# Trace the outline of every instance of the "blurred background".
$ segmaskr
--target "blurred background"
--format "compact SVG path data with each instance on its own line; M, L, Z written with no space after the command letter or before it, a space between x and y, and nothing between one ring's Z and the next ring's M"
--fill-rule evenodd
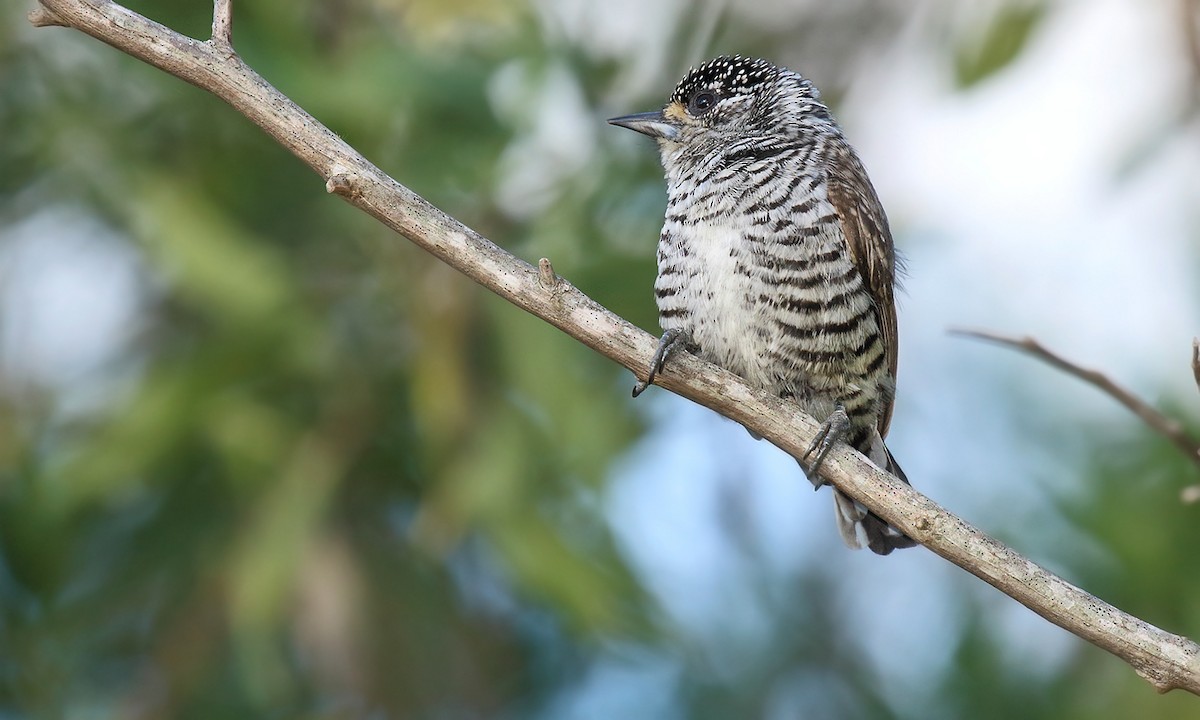
M1200 699L1176 692L1160 697L1127 667L920 548L881 558L841 547L827 490L815 495L792 460L733 424L659 389L632 401L633 375L468 282L325 191L321 180L220 101L70 29L34 29L23 19L33 0L0 2L0 718L766 718L1200 718ZM1170 631L1200 638L1200 508L1179 497L1200 475L1176 450L1095 389L1015 352L947 335L954 325L1033 335L1079 363L1101 369L1200 433L1200 401L1187 360L1200 326L1200 3L1190 0L875 1L495 0L261 0L235 4L235 45L252 67L400 181L525 260L550 257L559 273L609 308L654 333L653 253L666 197L653 142L603 123L606 117L659 107L688 66L723 52L761 55L806 74L822 88L878 187L910 271L902 299L898 406L889 443L916 487L984 530L1106 600ZM208 37L210 4L140 0L131 7L192 37Z

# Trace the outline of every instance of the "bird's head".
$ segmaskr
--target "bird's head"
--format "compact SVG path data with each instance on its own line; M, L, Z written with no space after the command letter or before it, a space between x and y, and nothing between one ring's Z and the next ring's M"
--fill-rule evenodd
M681 81L662 110L613 118L608 121L658 139L664 164L668 169L680 162L710 160L725 152L751 146L774 145L836 128L828 110L820 101L817 89L799 74L760 59L737 56L722 56L709 61L689 72Z

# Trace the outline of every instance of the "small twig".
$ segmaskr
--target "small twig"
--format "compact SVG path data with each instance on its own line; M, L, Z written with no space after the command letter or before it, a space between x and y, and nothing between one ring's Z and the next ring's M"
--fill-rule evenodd
M541 258L538 263L539 283L544 287L551 290L556 288L558 284L558 277L549 259L547 258Z
M27 18L32 25L36 27L48 27L61 26L63 27L68 26L53 13L43 6L38 6L32 10L27 14Z
M350 198L354 198L355 188L352 176L347 172L339 171L331 173L326 183L326 192L339 195L343 197Z
M214 0L214 6L211 43L226 49L232 50L232 0Z
M1193 338L1191 365L1198 391L1200 391L1200 337ZM1191 504L1200 501L1200 485L1192 485L1181 490L1181 498L1183 502Z
M1117 384L1100 371L1084 368L1050 351L1034 338L1028 336L1021 338L1007 336L987 331L968 329L951 329L953 334L985 340L1025 352L1104 391L1140 418L1143 422L1169 440L1195 464L1200 467L1200 443L1189 436L1179 422L1164 415L1156 409ZM1200 385L1200 345L1193 341L1193 369Z
M1192 358L1191 362L1194 378L1199 392L1200 390L1200 338L1194 338L1192 348Z

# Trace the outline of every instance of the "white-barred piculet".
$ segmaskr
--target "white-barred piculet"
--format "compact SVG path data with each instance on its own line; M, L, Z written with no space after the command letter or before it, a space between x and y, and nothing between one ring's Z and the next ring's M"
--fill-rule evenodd
M725 55L693 69L680 81L663 110L615 118L609 121L657 139L667 182L668 203L657 252L658 274L654 289L664 334L650 371L650 382L674 350L685 349L803 407L810 414L826 422L805 458L813 457L805 472L818 488L820 464L834 442L842 440L903 481L908 481L884 443L892 414L897 366L896 255L885 213L862 164L812 83L797 73L760 59ZM850 547L867 547L882 555L915 542L835 489L836 515L842 537Z

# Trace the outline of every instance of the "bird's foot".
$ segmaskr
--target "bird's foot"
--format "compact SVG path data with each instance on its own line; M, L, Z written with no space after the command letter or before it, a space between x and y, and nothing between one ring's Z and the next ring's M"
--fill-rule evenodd
M652 384L658 374L662 372L665 363L669 357L681 348L688 348L694 345L692 337L688 331L678 328L673 328L665 331L660 340L656 351L651 361L646 382L639 381L633 389L632 395L636 398Z
M822 424L814 440L801 459L802 463L815 453L815 457L805 470L807 477L817 490L826 483L819 476L820 466L833 446L844 437L850 426L850 421L843 404L837 403L833 412Z

